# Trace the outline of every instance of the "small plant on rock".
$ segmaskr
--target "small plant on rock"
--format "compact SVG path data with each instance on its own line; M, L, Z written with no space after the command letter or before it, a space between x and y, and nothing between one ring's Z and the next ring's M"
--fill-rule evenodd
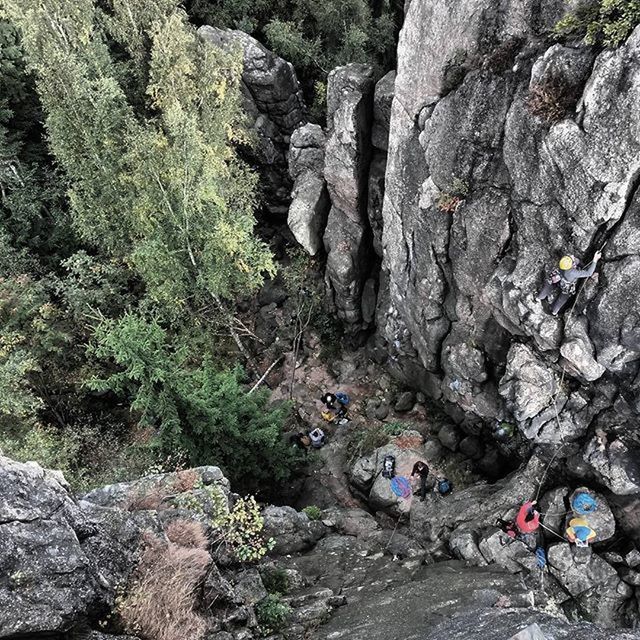
M527 101L527 106L531 114L542 119L546 124L550 125L560 121L564 118L572 111L575 106L576 100L574 93L562 80L555 78L551 78L531 87Z
M384 424L383 431L390 436L398 436L403 432L409 429L409 426L401 422L394 421Z
M449 187L444 191L440 195L437 202L437 209L445 213L455 213L464 201L469 191L469 187L467 182L456 177L452 181Z
M291 607L282 601L280 596L276 594L270 594L255 606L256 615L263 632L266 634L274 632L282 629L290 617L291 611Z
M640 0L594 0L585 4L581 4L557 23L554 28L555 35L560 38L573 37L583 37L586 43L592 45L601 44L607 47L615 48L624 43L634 29L640 22Z
M303 512L307 515L310 520L315 521L322 519L322 510L318 506L314 505L310 505L303 508Z
M275 594L285 595L289 592L290 586L290 581L289 576L284 569L276 567L268 567L263 569L262 569L260 573L263 584L268 593Z
M176 640L184 638L195 640L202 638L206 629L205 619L196 611L197 598L196 593L197 585L203 580L212 558L202 545L207 543L203 531L195 535L193 530L185 539L190 546L183 546L171 540L167 542L149 532L144 537L144 550L126 594L117 599L117 610L126 629L145 640ZM175 526L172 532L174 537L178 530ZM189 523L201 527L197 523Z

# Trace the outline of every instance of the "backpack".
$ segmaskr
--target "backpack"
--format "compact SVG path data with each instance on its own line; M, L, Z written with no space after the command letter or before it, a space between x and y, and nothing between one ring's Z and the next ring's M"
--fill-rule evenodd
M349 404L350 400L349 395L343 392L337 392L336 391L335 396L339 403L345 406Z
M396 459L393 455L387 454L383 460L382 473L381 475L386 478L391 479L395 476L395 463Z
M439 480L437 485L438 491L442 496L448 495L452 490L452 484L448 479L444 478L444 479Z

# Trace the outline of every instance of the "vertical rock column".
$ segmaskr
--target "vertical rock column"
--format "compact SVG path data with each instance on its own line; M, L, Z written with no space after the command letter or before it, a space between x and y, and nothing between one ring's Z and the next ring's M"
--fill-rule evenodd
M371 138L373 149L373 153L370 165L368 187L368 215L373 235L373 246L377 255L382 259L382 234L383 222L382 211L384 195L384 188L392 101L394 93L395 71L389 71L376 85L374 94L373 123Z
M372 240L367 213L367 189L368 173L371 157L371 130L374 86L373 71L369 65L351 64L333 70L329 75L327 92L328 98L327 122L329 135L326 148L324 173L332 204L323 243L328 255L327 260L326 279L332 293L338 317L345 323L347 331L354 333L367 327L362 311L362 293L364 284L368 277L372 260Z

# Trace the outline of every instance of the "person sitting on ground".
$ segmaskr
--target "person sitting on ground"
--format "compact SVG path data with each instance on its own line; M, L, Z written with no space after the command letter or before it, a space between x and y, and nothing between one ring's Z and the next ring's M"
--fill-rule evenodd
M571 543L575 543L577 547L588 547L590 542L592 542L596 537L596 533L589 525L585 518L572 518L566 531L566 536Z
M349 400L347 395L339 392L335 394L328 392L321 397L321 401L324 403L328 410L328 412L322 412L322 415L325 420L335 422L342 424L342 420L348 420L347 414L348 412L347 405Z
M412 472L411 477L418 475L420 478L420 489L416 494L420 495L421 501L425 501L426 496L427 492L427 480L429 473L429 469L426 463L419 460L414 464Z
M290 436L289 441L291 445L296 446L302 449L306 452L311 444L311 441L308 435L301 431L297 433Z
M322 448L326 443L326 437L324 433L321 428L316 428L308 434L312 447L316 449Z
M566 256L562 257L557 268L553 269L548 275L544 285L538 296L538 300L544 300L550 298L556 289L559 289L559 293L555 301L552 306L552 314L557 315L571 296L575 293L577 279L588 278L594 274L598 262L601 257L601 252L595 252L593 260L589 266L583 270L579 268L579 264L574 256Z
M521 506L516 518L516 525L520 533L525 534L529 534L535 532L539 527L539 521L540 515L538 511L533 508L537 501L527 501Z

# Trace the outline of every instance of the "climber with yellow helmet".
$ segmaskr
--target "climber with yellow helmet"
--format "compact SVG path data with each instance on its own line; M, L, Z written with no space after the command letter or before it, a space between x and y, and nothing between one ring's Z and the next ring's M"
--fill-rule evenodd
M601 257L601 251L595 253L593 260L586 269L580 269L580 265L575 257L569 255L563 256L559 262L558 267L552 270L548 275L544 285L538 296L539 301L551 298L555 290L559 290L558 296L552 306L551 310L553 315L557 315L570 297L575 293L576 283L579 279L591 277L594 273L598 262Z

